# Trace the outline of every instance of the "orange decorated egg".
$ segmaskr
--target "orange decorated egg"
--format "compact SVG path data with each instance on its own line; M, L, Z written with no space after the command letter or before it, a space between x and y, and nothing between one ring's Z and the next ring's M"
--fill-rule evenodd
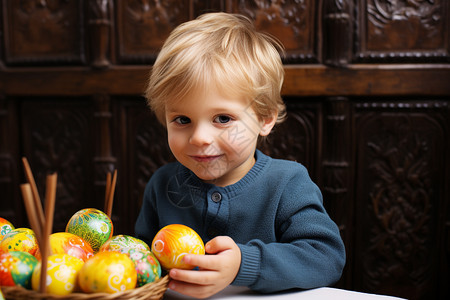
M114 251L123 253L127 253L129 249L138 249L144 251L150 251L150 247L143 241L137 238L127 235L118 235L114 236L103 244L98 251Z
M114 293L135 288L137 281L137 273L133 261L126 254L110 251L105 252L99 252L86 261L79 274L79 285L82 290L87 293L95 293L99 292Z
M94 254L92 247L85 241L80 237L71 233L65 232L58 232L50 235L50 238L49 238L51 250L53 254L68 254L75 257L82 259L84 261L93 256ZM38 249L35 256L39 259L41 259L41 255L39 249Z
M79 211L72 216L67 225L65 231L76 235L80 237L88 243L96 253L102 245L109 239L113 236L113 225L111 219L103 212L97 209L93 208L87 208Z
M28 252L34 256L38 248L38 245L36 237L34 233L31 229L27 228L16 228L7 233L3 238L0 243L0 249L5 252L12 251L21 251Z
M19 285L25 288L31 288L31 280L33 271L38 263L38 260L34 256L27 252L19 251L12 251L8 252L5 252L0 255L0 286L10 286Z
M1 217L0 218L0 241L3 239L4 235L5 235L15 228L9 221Z
M71 293L77 289L77 276L84 263L83 260L67 254L53 254L48 257L46 285L46 292L51 294L60 295L66 295ZM32 280L32 286L33 290L38 291L40 286L41 264L40 261L33 271Z
M156 234L153 240L151 249L153 253L159 261L163 268L167 270L174 268L187 269L193 269L194 267L183 262L182 259L186 254L205 254L204 244L201 238L194 230L187 226L179 224L172 224L164 227Z

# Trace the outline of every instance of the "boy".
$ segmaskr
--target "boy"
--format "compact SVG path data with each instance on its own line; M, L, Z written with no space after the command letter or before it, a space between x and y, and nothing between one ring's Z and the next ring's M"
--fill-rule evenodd
M279 51L283 48L273 39L256 31L250 20L242 16L223 13L210 13L178 26L167 39L153 67L146 94L150 106L159 120L167 129L169 146L177 161L158 169L150 180L145 190L142 208L136 223L136 236L150 243L159 229L166 225L176 223L190 226L203 238L207 255L185 255L184 262L198 267L198 270L169 270L169 288L185 295L201 298L210 297L230 284L244 286L260 292L272 292L294 288L308 289L332 284L340 278L345 261L345 250L337 226L328 216L323 206L320 190L310 179L306 169L300 164L292 161L272 159L256 149L258 138L267 136L275 124L282 121L285 114L285 107L280 94L284 73Z

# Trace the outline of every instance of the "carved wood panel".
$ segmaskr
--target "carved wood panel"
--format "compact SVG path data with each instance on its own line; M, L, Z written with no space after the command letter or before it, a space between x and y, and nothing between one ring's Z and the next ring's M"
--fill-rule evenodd
M44 201L46 176L54 171L58 173L58 181L56 197L54 223L54 231L64 231L68 221L73 214L80 209L90 207L103 209L103 199L95 199L93 188L93 169L92 165L93 149L92 121L93 109L90 103L81 99L70 99L66 98L46 99L22 99L21 107L23 155L28 159L40 193L41 201ZM17 164L23 174L22 164Z
M82 1L48 0L35 0L23 1L3 0L5 32L5 59L7 64L47 64L52 63L75 64L83 63L85 59L84 54L84 31Z
M356 230L355 259L360 262L355 265L355 274L359 274L355 281L357 287L365 291L395 295L409 299L438 298L439 272L439 264L445 264L439 245L444 241L445 235L441 230L444 226L444 221L440 210L444 208L447 197L445 177L446 168L443 163L449 150L448 142L448 111L438 112L431 109L427 112L416 109L428 103L376 103L377 111L362 109L356 115L357 166L355 183L356 189ZM436 101L436 107L447 107L449 103ZM357 108L362 108L365 104L359 104Z
M388 0L368 0L360 2L358 24L359 47L357 55L357 59L365 61L382 61L403 60L416 62L420 59L429 61L448 61L450 54L450 46L449 42L450 30L449 22L450 12L450 2L443 0L394 1Z
M317 33L315 23L316 10L315 1L309 0L289 0L285 1L255 0L250 1L238 0L233 0L232 12L239 13L249 16L254 22L256 27L260 30L268 33L279 39L285 47L286 51L286 62L318 62L318 57L316 43Z
M117 42L119 61L124 63L149 62L153 61L166 38L175 27L191 18L189 0L177 1L173 0L169 1L149 1L134 0L132 1L117 1Z

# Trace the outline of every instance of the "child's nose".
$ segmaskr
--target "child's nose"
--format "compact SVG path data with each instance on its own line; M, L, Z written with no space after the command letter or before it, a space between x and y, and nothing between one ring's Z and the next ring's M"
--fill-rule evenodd
M198 124L194 129L189 140L189 143L196 146L202 146L211 144L213 141L213 134L211 130L207 125L203 124Z

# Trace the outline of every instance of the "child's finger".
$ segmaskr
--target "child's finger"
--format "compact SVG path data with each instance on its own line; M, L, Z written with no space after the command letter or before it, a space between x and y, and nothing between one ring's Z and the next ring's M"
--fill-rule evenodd
M229 237L227 236L218 236L211 240L205 245L205 249L207 253L213 254L224 251L225 250L231 249L235 244L233 240Z
M203 270L216 270L215 266L217 265L217 257L212 255L204 255L186 254L183 258L183 262L192 266L197 267Z
M212 271L199 271L189 270L177 269L173 269L169 272L169 276L174 280L191 284L200 285L208 285L213 284L216 279L217 275Z

